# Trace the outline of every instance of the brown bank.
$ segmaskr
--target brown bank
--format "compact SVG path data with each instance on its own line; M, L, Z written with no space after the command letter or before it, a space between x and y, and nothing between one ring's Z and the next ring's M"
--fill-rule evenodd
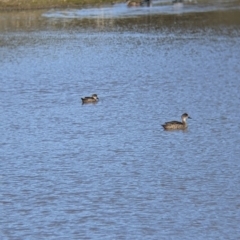
M0 10L19 10L34 9L55 8L75 7L79 7L89 5L98 5L110 3L113 3L113 0L0 0Z

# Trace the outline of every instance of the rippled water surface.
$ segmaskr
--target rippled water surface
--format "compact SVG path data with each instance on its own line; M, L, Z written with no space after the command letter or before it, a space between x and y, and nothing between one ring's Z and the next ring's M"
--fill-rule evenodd
M240 157L240 36L238 10L224 12L172 15L149 15L135 18L118 20L75 20L46 16L50 11L10 13L2 15L0 38L0 176L1 185L0 206L1 216L0 233L1 239L240 239L240 233ZM188 120L188 131L164 131L161 126L167 120L178 120L185 111L193 118ZM81 105L81 98L96 92L101 100L96 104Z

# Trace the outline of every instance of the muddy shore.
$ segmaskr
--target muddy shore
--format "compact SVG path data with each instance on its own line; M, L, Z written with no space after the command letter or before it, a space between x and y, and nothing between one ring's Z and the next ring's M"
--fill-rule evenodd
M93 5L110 4L117 2L121 2L120 1L106 0L0 0L0 11L22 10L46 9L52 8L56 8L77 7L81 7L89 5Z

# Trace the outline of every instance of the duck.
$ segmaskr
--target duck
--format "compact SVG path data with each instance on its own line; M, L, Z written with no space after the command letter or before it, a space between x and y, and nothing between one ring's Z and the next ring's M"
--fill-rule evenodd
M88 96L88 97L81 98L83 104L86 103L94 103L98 102L99 98L98 98L97 94L92 94L92 96Z
M176 130L178 129L183 130L187 128L188 127L187 122L188 117L190 119L192 118L186 113L184 113L184 115L183 113L181 117L182 121L182 122L177 121L173 121L167 122L161 126L166 130Z

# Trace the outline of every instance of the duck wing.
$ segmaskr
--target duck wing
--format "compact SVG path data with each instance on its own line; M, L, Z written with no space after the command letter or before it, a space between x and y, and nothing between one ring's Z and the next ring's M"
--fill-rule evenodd
M85 97L81 99L87 100L88 99L94 99L91 97Z
M165 125L169 125L178 124L182 124L182 122L176 121L172 121L170 122L166 122Z

